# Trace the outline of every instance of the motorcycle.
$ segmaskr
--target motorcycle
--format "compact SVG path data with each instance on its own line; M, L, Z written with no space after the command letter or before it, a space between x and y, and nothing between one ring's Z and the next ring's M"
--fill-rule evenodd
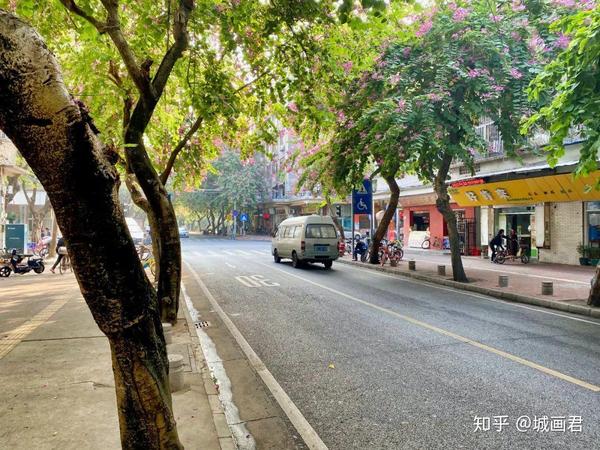
M43 259L30 254L18 254L16 250L13 250L10 258L9 265L0 266L0 277L9 277L12 270L16 274L24 274L33 271L37 274L43 273L45 269ZM23 263L24 258L27 258L26 263Z

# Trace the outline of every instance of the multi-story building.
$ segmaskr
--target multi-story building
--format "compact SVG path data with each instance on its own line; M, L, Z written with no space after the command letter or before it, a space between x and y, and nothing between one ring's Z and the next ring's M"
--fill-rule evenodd
M259 214L262 221L261 227L267 231L271 231L282 221L288 217L310 214L321 214L323 201L318 192L314 193L304 188L298 189L299 177L297 171L291 169L291 159L295 152L299 150L302 145L301 141L293 131L283 128L279 134L277 142L266 146L265 153L272 157L267 166L267 177L271 187L269 200L261 205L262 210Z
M572 264L578 264L578 244L600 246L600 191L593 188L600 178L600 170L581 178L573 178L572 173L579 159L580 138L575 132L567 142L565 155L551 168L542 153L525 153L519 159L511 158L505 153L501 138L496 127L489 121L483 121L479 127L479 132L489 143L488 154L476 156L474 164L474 175L463 163L456 163L451 168L449 188L465 252L476 256L499 229L515 230L523 246L528 247L532 258L539 261ZM441 247L447 232L447 225L435 206L436 197L431 186L424 185L414 177L405 177L399 181L401 192L399 209L395 225L397 233L404 236L405 246L420 247L425 235L430 235L430 242L438 242ZM380 189L374 196L382 210L389 195L386 184L379 182ZM536 145L544 146L548 137L542 134L534 137Z

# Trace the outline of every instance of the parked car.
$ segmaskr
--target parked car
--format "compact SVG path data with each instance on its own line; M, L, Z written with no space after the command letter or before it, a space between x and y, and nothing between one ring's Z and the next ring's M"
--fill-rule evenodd
M291 258L293 267L298 267L307 262L322 262L326 268L331 268L333 261L339 257L338 240L338 235L331 217L314 215L289 218L281 222L272 240L272 254L276 263L280 262L282 258Z
M126 217L125 220L129 229L132 238L135 244L138 245L142 243L144 239L144 232L135 219L131 217Z
M186 227L184 226L180 226L179 229L179 234L180 238L189 238L189 233Z

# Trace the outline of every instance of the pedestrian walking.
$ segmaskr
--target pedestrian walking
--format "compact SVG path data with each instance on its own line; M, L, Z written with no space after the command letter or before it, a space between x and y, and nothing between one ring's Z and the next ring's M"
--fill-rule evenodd
M66 252L64 252L61 248L61 247L65 247L66 248L65 242L63 237L60 237L57 242L56 248L57 258L50 270L53 273L55 273L55 269L64 257Z
M503 240L507 240L503 229L500 229L494 238L489 242L489 246L492 250L491 261L495 263L496 254L498 250L503 248Z

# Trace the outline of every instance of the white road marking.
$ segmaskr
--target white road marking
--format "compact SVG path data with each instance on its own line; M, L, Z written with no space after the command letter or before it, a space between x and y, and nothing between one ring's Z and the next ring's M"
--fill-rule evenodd
M232 388L230 380L224 367L222 359L219 356L214 343L205 331L200 328L194 327L199 340L204 357L210 369L211 373L219 382L219 387L218 396L223 406L223 410L228 425L238 444L245 444L240 449L249 450L253 450L257 447L254 438L249 432L245 424L241 419L238 409L233 400ZM196 324L199 320L199 313L194 307L191 299L187 294L184 284L182 283L181 288L191 320Z
M300 411L276 380L240 332L232 321L223 310L206 286L188 262L183 261L208 299L212 306L235 339L238 344L248 359L250 364L259 375L306 444L310 449L321 450L327 450L326 446L316 432L304 417Z
M251 254L245 251L241 250L237 250L237 253L240 254L244 255L245 256L251 256Z
M225 262L225 265L231 268L235 268L237 267L227 262Z
M373 274L382 277L390 278L399 281L407 282L416 285L425 285L432 288L466 296L474 297L492 302L500 303L509 306L526 309L537 312L560 317L572 320L597 325L595 326L600 326L600 322L585 319L555 312L545 310L543 307L538 308L520 304L513 302L494 298L480 294L474 293L470 291L461 290L424 281L420 281L384 273L375 270L365 269L351 265L347 265L350 269L363 271L367 270Z
M264 286L265 287L273 287L280 286L280 283L270 281L261 275L257 275L245 276L236 276L235 279L244 285L251 288Z
M267 267L303 281L353 301L398 318L417 326L440 334L488 352L537 370L543 373L568 382L595 392L600 392L600 387L536 363L493 347L427 323L399 313L390 309L382 307L359 298L300 276L281 269L277 268L261 263L257 264Z
M253 253L263 256L261 255L270 254L268 255L272 254L268 251L264 251L252 250L252 252L255 252Z
M222 254L223 253L230 256L236 256L236 254L232 252L224 250L222 250Z

